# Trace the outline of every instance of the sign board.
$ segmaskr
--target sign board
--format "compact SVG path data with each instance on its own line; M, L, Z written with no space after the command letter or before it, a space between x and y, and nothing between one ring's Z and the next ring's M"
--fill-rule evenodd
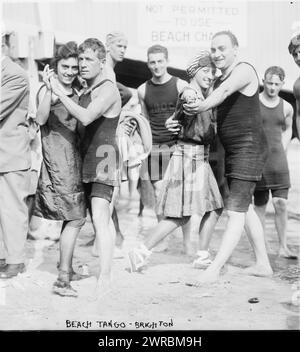
M218 1L196 1L192 0L178 1L163 1L147 0L138 3L138 41L140 46L150 46L156 44L160 44L169 47L183 47L187 46L192 47L209 47L212 35L218 31L223 30L230 30L237 36L240 46L243 47L247 45L247 1L242 1L238 2Z

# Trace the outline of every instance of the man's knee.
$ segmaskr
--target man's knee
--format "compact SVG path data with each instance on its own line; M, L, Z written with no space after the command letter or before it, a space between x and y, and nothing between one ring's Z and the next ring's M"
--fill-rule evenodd
M161 180L153 182L153 185L156 199L157 199L160 193L162 186L163 182L164 181Z
M82 228L84 225L86 221L86 219L84 218L76 220L72 220L68 222L69 224L69 226L76 228Z
M287 201L286 199L274 197L272 200L273 205L276 213L284 213L286 211L287 205Z
M92 218L94 225L101 224L105 225L106 222L108 224L110 217L110 204L107 199L94 197L92 199Z

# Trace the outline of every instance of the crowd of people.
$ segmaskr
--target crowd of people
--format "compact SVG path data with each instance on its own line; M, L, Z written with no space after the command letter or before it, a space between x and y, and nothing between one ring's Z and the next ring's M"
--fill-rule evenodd
M290 183L286 151L292 136L292 121L295 112L297 133L300 137L300 77L293 86L297 109L278 96L286 78L283 68L273 65L265 71L262 90L260 94L260 80L254 67L250 63L239 60L239 45L236 36L230 31L218 31L212 38L210 51L202 51L190 60L186 71L189 82L168 74L168 49L160 45L152 45L147 52L147 64L152 77L136 89L142 113L131 112L126 106L133 93L116 80L115 65L124 59L128 41L124 34L118 31L107 34L105 44L95 38L89 38L79 45L72 41L58 47L51 63L44 68L41 85L36 96L36 115L33 120L28 118L30 88L26 72L10 58L10 32L2 33L0 144L0 279L9 279L25 271L25 247L31 215L61 222L59 259L57 264L58 276L52 287L54 293L63 296L78 296L70 282L86 278L82 273L75 272L72 262L77 237L89 214L94 228L93 251L99 258L100 272L95 293L97 299L110 290L112 266L115 246L120 248L124 240L115 206L121 182L128 179L133 168L138 171L142 210L152 190L158 224L138 247L131 249L128 254L132 272L143 270L154 248L160 243L168 244L164 239L178 227L182 227L184 247L187 254L195 253L193 266L201 269L193 281L185 284L195 286L218 279L222 268L233 252L245 228L255 255L256 263L245 270L249 275L270 276L273 272L268 256L268 244L265 238L265 214L270 192L275 210L275 222L279 240L279 255L287 258L298 259L287 246L287 202ZM225 175L228 187L226 197L221 191L209 162L210 145L214 143L217 135L225 150ZM32 126L39 132L42 149L42 159L38 180L34 182L31 170L30 133ZM221 244L215 257L211 257L209 247L215 228L224 208L227 220ZM300 68L300 30L291 37L288 50ZM193 248L191 240L191 220L194 216L198 219L199 237L197 249Z

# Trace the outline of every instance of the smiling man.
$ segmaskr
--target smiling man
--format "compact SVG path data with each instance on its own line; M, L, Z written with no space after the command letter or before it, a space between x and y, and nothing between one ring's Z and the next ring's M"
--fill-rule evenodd
M197 282L192 284L198 285L202 282L217 280L221 269L231 255L241 236L245 225L251 240L256 258L256 265L245 270L249 274L267 276L273 273L267 255L264 240L262 225L251 204L256 182L260 180L267 153L267 146L266 137L263 131L259 102L259 81L255 69L249 63L240 61L237 56L238 52L238 42L236 36L229 31L220 31L213 36L211 46L211 56L216 66L222 74L215 83L213 92L203 101L199 101L195 103L185 104L185 113L192 114L216 108L218 134L225 150L225 175L228 181L229 193L225 206L227 210L228 218L221 246L215 259L208 269L199 275Z
M176 142L177 136L168 130L165 126L166 121L175 111L178 95L187 85L187 82L169 74L167 70L168 62L168 49L160 45L153 45L147 51L147 65L152 75L150 79L138 87L138 96L142 111L144 115L149 121L152 133L152 141L153 145L151 153L148 159L148 170L156 201L160 192L162 185L162 181L172 153L172 148ZM185 247L185 252L192 253L189 237L189 226L188 224L184 231ZM167 245L163 242L161 248L155 250L165 250ZM148 175L147 173L143 174L144 168L142 168L142 175ZM144 189L142 184L141 189Z
M285 75L284 71L281 67L273 66L267 69L265 73L263 83L264 89L260 96L260 104L264 130L267 137L269 148L268 158L263 170L262 179L257 183L254 195L254 199L255 209L261 220L264 228L265 222L265 212L269 197L270 190L272 194L272 201L275 211L275 224L280 244L279 255L291 259L297 259L297 257L291 252L287 246L286 234L287 226L287 206L288 192L290 185L289 171L286 153L287 148L292 136L292 128L293 108L290 104L279 97L279 93L284 83Z
M121 107L121 99L115 82L107 78L103 71L106 63L106 51L102 42L94 38L87 38L79 47L79 68L81 76L87 83L87 88L80 98L79 105L72 101L59 87L52 77L51 86L53 91L59 98L71 115L78 119L85 127L82 146L83 152L83 180L89 204L99 250L100 264L100 274L96 294L98 298L109 291L111 283L111 270L115 237L115 233L111 219L111 206L113 202L114 188L119 186L120 179L118 165L118 148L116 142L116 133Z

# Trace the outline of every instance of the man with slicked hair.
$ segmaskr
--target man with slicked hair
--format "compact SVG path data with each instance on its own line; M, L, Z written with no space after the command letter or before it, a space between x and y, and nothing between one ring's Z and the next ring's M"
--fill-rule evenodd
M215 108L217 117L217 131L225 151L225 174L227 178L229 189L229 195L225 202L228 218L222 242L216 257L212 263L198 278L193 284L197 286L204 282L217 280L221 269L231 255L239 241L245 226L256 256L256 265L246 269L247 274L262 276L272 275L272 271L266 251L262 225L252 205L252 198L256 183L260 180L268 149L265 135L263 131L259 102L259 79L253 66L246 62L241 62L238 58L238 41L235 35L229 31L217 32L212 38L211 47L211 56L216 66L223 74L215 81L214 90L204 101L199 101L185 105L185 110L188 115Z
M254 195L254 199L255 209L262 222L265 229L265 213L269 198L269 193L272 192L272 201L275 212L275 223L279 241L279 256L291 259L297 259L297 256L292 253L287 245L287 223L288 219L287 212L287 205L288 193L290 186L290 181L288 163L286 154L287 148L292 136L293 106L286 101L279 97L279 93L284 83L285 73L281 67L275 66L271 66L265 72L263 82L264 89L260 96L260 105L264 131L267 137L269 148L269 152L267 160L263 170L262 179L257 183ZM267 247L268 249L268 243L265 237Z

